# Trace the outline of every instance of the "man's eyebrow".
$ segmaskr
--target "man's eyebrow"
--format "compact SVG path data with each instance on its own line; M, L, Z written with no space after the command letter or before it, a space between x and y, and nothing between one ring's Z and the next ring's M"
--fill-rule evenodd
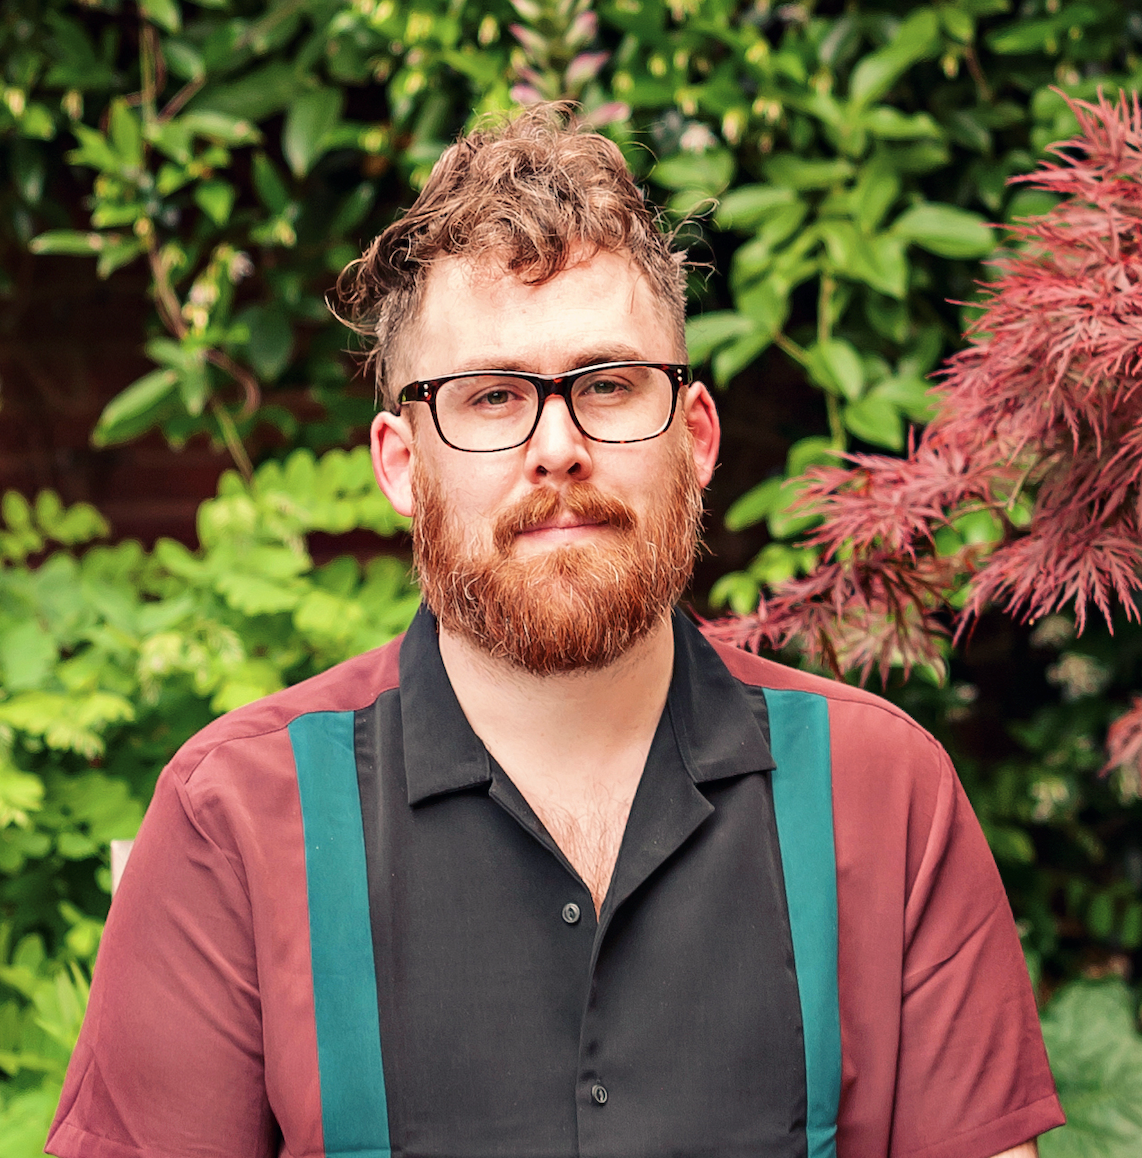
M623 343L617 343L603 347L596 347L575 355L573 362L563 367L561 373L582 367L611 362L642 361L652 361L645 357L645 351ZM524 373L535 373L534 362L512 357L499 357L493 363L484 358L466 359L452 369L452 373L462 373L478 370L503 370Z

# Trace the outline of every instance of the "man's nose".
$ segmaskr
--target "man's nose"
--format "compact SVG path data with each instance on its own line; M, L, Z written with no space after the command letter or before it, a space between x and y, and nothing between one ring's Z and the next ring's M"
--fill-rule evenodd
M527 446L526 467L529 474L538 477L556 477L567 476L582 481L590 475L592 467L589 442L575 424L567 404L563 398L553 395L545 400L538 424Z

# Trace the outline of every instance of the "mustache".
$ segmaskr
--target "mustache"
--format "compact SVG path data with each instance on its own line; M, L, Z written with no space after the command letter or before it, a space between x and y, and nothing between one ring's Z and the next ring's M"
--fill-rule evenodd
M563 492L547 487L530 493L497 519L493 537L494 546L499 553L507 554L516 536L547 522L563 512L590 522L611 526L620 531L631 531L637 524L637 519L632 509L620 499L605 494L591 483L579 483Z

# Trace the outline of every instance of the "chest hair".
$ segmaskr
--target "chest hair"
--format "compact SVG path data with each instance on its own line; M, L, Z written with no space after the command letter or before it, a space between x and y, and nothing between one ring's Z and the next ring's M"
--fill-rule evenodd
M529 795L528 802L555 842L590 891L597 916L600 910L613 874L633 798L626 795L598 793L577 808L549 799L532 799Z

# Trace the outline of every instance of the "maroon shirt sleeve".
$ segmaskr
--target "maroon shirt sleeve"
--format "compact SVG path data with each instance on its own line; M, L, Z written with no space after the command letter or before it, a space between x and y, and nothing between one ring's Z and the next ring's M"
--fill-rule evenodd
M94 974L91 1000L47 1147L62 1158L137 1158L141 1155L263 1156L276 1152L276 1126L266 1097L258 971L247 884L244 874L197 819L176 776L163 774L113 903Z
M320 1158L324 1153L313 1002L304 842L295 768L286 725L305 710L350 710L370 702L397 678L398 642L222 718L194 737L162 773L114 900L95 967L90 1004L46 1148L61 1158Z
M837 1136L838 1158L991 1158L1064 1122L1050 1073L1028 975L1006 895L986 841L945 752L932 737L892 704L861 690L718 647L730 671L747 683L819 693L829 701L839 928L838 976L842 1040L842 1091Z
M324 1155L303 830L297 778L287 724L306 711L351 711L371 702L397 680L398 640L215 721L184 746L161 776L111 908L91 984L91 998L46 1149L62 1158L318 1158Z
M891 1155L931 1158L988 1158L1063 1122L1048 1065L1030 984L1007 898L980 827L947 758L940 749L936 758L936 788L930 812L916 810L910 844L909 888L904 911L902 1001Z

